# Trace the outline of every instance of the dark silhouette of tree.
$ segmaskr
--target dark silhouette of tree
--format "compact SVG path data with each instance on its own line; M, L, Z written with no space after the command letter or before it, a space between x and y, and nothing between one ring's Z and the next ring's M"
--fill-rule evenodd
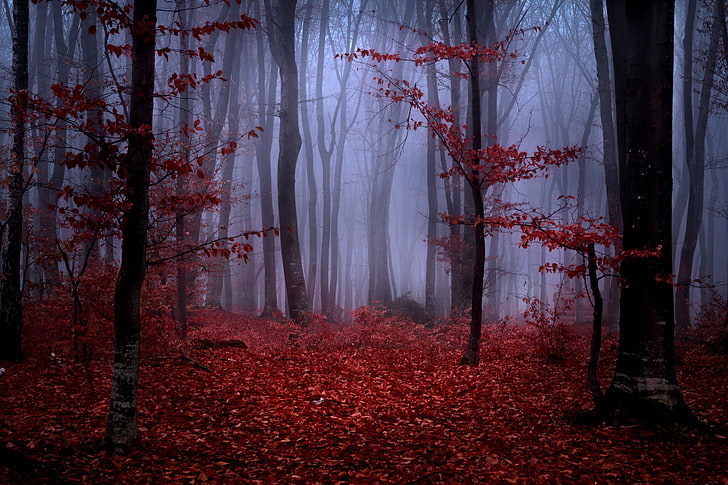
M154 101L156 0L135 0L133 12L133 21L131 26L132 48L131 54L132 72L129 118L128 150L121 163L120 172L126 183L126 199L129 207L123 212L122 239L122 253L114 297L114 357L109 415L103 445L113 454L127 452L136 442L138 437L137 420L137 403L141 322L140 301L146 266L147 221L149 208L148 194L153 147L152 125Z
M694 423L695 418L683 398L675 375L673 291L669 278L672 267L671 235L672 195L672 148L669 142L672 136L673 38L674 0L662 0L651 2L610 2L609 20L615 19L612 30L612 38L622 38L624 50L613 50L616 77L618 124L624 134L624 150L620 150L620 178L624 257L620 269L622 280L619 352L614 377L603 401L602 416L614 421L622 421L634 418L668 425Z
M268 22L268 36L272 54L279 69L281 85L279 147L278 168L278 205L281 230L281 249L288 302L289 314L292 319L305 322L308 318L309 308L299 242L295 190L295 172L298 156L301 146L301 137L298 124L298 77L295 53L295 22L296 0L277 0L273 8L270 1L266 1L266 10Z

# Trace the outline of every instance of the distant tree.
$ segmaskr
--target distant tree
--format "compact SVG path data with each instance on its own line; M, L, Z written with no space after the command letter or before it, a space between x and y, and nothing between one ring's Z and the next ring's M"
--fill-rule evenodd
M0 241L2 261L2 274L0 280L0 360L16 361L23 359L22 336L23 316L21 274L21 256L23 233L23 195L25 191L26 111L28 91L29 0L15 0L13 4L13 93L11 97L12 112L11 125L12 138L11 157L5 168L8 184L7 217L0 225Z
M609 20L612 27L612 38L622 38L624 50L613 50L616 77L617 123L624 135L625 149L620 151L620 185L624 256L620 270L622 281L619 348L615 374L605 396L600 414L607 419L620 422L633 419L669 425L695 423L695 418L682 396L675 374L673 292L670 277L672 266L671 224L672 216L672 145L668 142L672 136L673 55L674 0L662 0L650 2L622 1L609 2Z

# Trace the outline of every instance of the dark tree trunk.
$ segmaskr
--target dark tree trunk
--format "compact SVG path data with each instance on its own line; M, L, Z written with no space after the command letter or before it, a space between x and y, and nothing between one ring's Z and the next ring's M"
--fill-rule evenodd
M473 200L475 220L472 230L474 235L474 255L470 330L466 350L461 360L461 364L474 366L479 364L480 356L480 343L482 328L482 313L483 283L485 264L485 240L484 227L480 221L484 216L484 203L481 188L481 174L475 169L466 175L471 191ZM474 154L478 153L481 148L481 109L479 63L478 57L474 56L470 63L470 100L472 144L471 148ZM477 33L474 0L467 0L467 16L468 36L471 43L477 44ZM472 160L472 163L477 164L478 160Z
M8 215L4 230L7 240L0 239L2 246L2 277L0 281L0 360L17 361L23 359L22 336L23 316L21 274L21 258L23 227L23 212L25 141L25 114L27 102L28 76L29 4L28 0L15 0L13 4L13 87L15 91L12 103L13 113L11 121L11 129L13 136L8 174L9 179L8 196Z
M141 292L146 268L146 246L149 202L148 196L153 140L152 128L154 99L156 6L156 0L135 0L132 29L132 69L130 117L130 132L128 136L128 151L120 167L120 172L126 183L126 198L130 207L123 213L122 230L122 256L114 296L114 355L109 413L104 442L105 447L113 454L126 453L138 440L137 405L141 320L140 309Z
M309 320L309 307L299 243L296 202L295 181L295 172L301 141L298 123L298 78L295 54L295 20L296 0L277 0L275 10L266 1L269 41L273 57L279 68L281 87L278 171L278 205L281 228L281 248L289 311L289 315L293 320L305 323Z
M610 5L625 14L626 31L613 31L613 37L625 38L625 50L614 52L614 62L629 67L624 93L617 92L618 99L630 99L629 104L624 106L624 128L626 158L620 160L621 209L624 226L624 250L651 250L658 254L626 258L621 265L622 288L621 301L619 351L614 377L605 397L602 412L608 420L623 421L634 419L670 425L691 422L695 419L683 398L675 375L673 289L667 279L672 267L671 234L672 196L672 146L664 141L672 138L673 37L674 0L663 0L651 2L624 2L620 5ZM617 76L627 73L617 70Z

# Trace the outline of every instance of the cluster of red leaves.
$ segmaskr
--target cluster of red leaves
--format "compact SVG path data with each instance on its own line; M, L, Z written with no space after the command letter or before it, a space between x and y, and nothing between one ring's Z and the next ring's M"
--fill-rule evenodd
M688 435L679 438L638 428L585 427L572 424L572 416L589 406L583 355L576 355L555 367L535 357L524 326L508 324L486 328L482 364L475 368L457 365L466 327L447 324L428 330L374 311L365 311L356 325L334 327L317 318L312 329L296 328L282 320L272 322L209 311L193 314L191 337L178 355L172 352L142 361L140 409L141 446L128 456L110 458L95 446L102 436L108 403L109 363L100 361L90 368L90 379L66 362L32 360L7 366L0 380L3 413L0 440L0 481L7 483L565 483L726 483L727 440ZM727 426L728 365L724 359L691 348L681 352L680 376L689 402L703 420ZM400 336L400 340L366 340L355 338L368 326ZM204 341L226 342L244 340L248 346L198 345ZM28 459L12 465L1 458L20 452ZM605 353L613 362L615 348L611 344ZM605 382L610 369L602 370Z

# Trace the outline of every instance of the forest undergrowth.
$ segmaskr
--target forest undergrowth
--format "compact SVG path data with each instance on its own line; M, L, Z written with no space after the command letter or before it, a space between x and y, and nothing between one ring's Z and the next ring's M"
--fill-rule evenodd
M0 483L417 483L655 483L728 484L728 440L720 430L728 427L728 358L695 345L680 347L678 372L687 400L701 419L717 427L716 437L694 434L675 435L656 429L576 425L573 420L591 407L586 377L588 328L570 327L563 358L554 364L541 356L533 328L508 322L486 327L481 364L476 368L458 365L467 331L466 324L418 325L367 306L356 314L354 325L331 325L316 319L312 328L302 329L285 322L210 311L193 312L190 338L182 343L171 337L171 328L146 334L140 381L140 446L129 455L109 457L98 446L104 431L110 383L109 347L93 352L89 361L75 364L68 335L51 333L46 319L36 318L28 325L30 357L22 363L5 364L0 380ZM608 383L616 355L616 341L605 341L601 370L602 385Z

